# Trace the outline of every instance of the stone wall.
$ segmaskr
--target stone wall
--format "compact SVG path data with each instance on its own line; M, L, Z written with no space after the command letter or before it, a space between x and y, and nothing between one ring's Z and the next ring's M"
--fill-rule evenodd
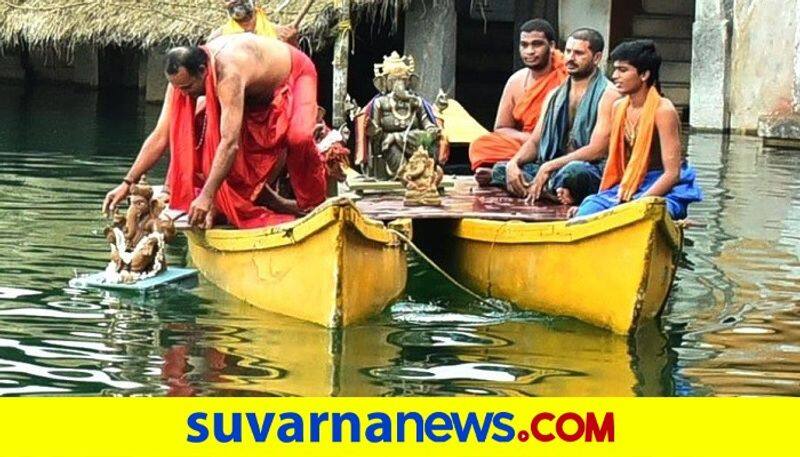
M753 133L758 125L759 117L765 115L791 115L794 110L793 102L796 80L800 75L796 74L795 65L797 50L796 38L798 25L797 16L798 0L735 0L733 6L733 18L730 79L730 94L731 130Z
M800 0L697 0L693 36L691 115L690 123L693 128L716 130L730 130L737 133L756 134L763 137L793 140L800 140Z

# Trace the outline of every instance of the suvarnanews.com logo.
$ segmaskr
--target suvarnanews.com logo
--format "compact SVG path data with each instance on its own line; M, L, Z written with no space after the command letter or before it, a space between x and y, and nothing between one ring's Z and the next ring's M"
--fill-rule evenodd
M507 443L514 440L544 442L560 441L567 442L615 442L614 412L568 412L556 414L544 411L532 414L529 419L522 419L509 412L462 413L441 411L422 414L410 411L390 414L379 412L360 413L350 412L314 412L301 414L294 412L244 412L222 413L192 412L187 419L188 432L185 439L190 443L215 442L219 443L264 442L296 443L343 442L357 443L428 442L484 442Z

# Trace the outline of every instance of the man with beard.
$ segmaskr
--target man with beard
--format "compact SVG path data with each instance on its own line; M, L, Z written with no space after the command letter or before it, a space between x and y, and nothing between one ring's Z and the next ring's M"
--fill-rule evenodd
M298 49L276 40L251 34L236 34L219 37L203 47L176 47L167 52L165 71L170 82L160 117L154 130L145 141L134 163L121 184L107 194L103 204L104 213L111 211L129 194L131 185L156 164L168 147L172 153L166 183L170 193L170 208L187 212L191 225L206 229L219 222L226 222L238 228L253 228L290 221L326 199L326 173L313 137L317 114L317 73L311 60ZM286 164L296 201L283 199L270 186ZM197 100L205 96L205 106L198 110Z
M229 20L224 25L212 32L206 41L210 41L218 36L245 32L254 33L258 35L273 38L277 38L284 42L297 46L298 32L294 27L277 25L273 24L268 18L265 12L260 8L255 6L254 0L222 0L229 16Z
M539 122L530 137L508 163L496 164L493 170L492 184L506 187L513 195L527 197L529 203L533 203L542 195L556 196L560 203L567 205L579 204L589 195L597 192L603 172L602 162L606 155L609 140L611 107L620 96L598 67L603 58L604 42L602 35L594 29L582 28L573 32L567 41L564 53L569 78L556 90L550 94Z
M683 155L680 139L680 123L678 114L672 102L659 94L658 85L661 59L652 40L636 40L620 44L611 54L614 68L612 78L617 89L624 97L613 105L608 159L600 186L600 193L587 197L577 210L577 216L585 216L599 212L629 201L648 196L664 197L669 215L674 219L686 218L689 203L702 200L702 193L695 183L695 169L687 164Z
M525 67L512 75L508 80L500 100L493 132L480 137L470 145L469 156L472 168L479 183L486 186L491 181L491 166L499 162L509 160L529 137L539 119L542 105L549 92L557 87L565 80L567 75L562 55L555 47L555 30L546 20L534 19L523 24L520 29L520 39L519 52Z

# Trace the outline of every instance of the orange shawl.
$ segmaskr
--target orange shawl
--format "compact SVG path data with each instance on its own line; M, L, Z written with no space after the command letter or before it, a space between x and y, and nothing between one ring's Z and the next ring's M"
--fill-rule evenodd
M630 97L625 97L614 112L609 148L609 155L600 186L600 191L607 190L615 185L620 183L619 196L621 202L629 201L641 185L648 170L655 123L655 114L662 98L654 86L649 89L637 127L635 141L630 158L626 164L625 141L625 126L627 115L627 109L630 104Z
M563 83L568 76L564 61L563 55L560 51L556 50L551 52L551 71L546 75L535 80L531 87L528 88L521 98L516 102L512 112L513 118L522 125L522 131L526 132L530 132L535 128L542 111L542 106L549 93Z

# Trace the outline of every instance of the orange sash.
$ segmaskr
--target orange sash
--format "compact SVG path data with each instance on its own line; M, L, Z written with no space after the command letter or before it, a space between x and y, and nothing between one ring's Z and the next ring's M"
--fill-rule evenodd
M630 159L626 163L625 144L625 124L627 116L627 109L630 103L630 97L625 97L614 112L609 148L609 155L600 186L600 191L606 190L620 183L619 197L621 202L629 201L641 185L648 171L655 123L655 114L660 103L661 97L655 87L650 87L636 130L636 135Z
M530 132L535 128L542 111L542 106L549 93L563 83L568 76L564 61L563 55L560 51L556 50L551 52L551 71L546 75L536 79L532 85L515 104L512 114L515 120L522 125L522 131L526 132Z

